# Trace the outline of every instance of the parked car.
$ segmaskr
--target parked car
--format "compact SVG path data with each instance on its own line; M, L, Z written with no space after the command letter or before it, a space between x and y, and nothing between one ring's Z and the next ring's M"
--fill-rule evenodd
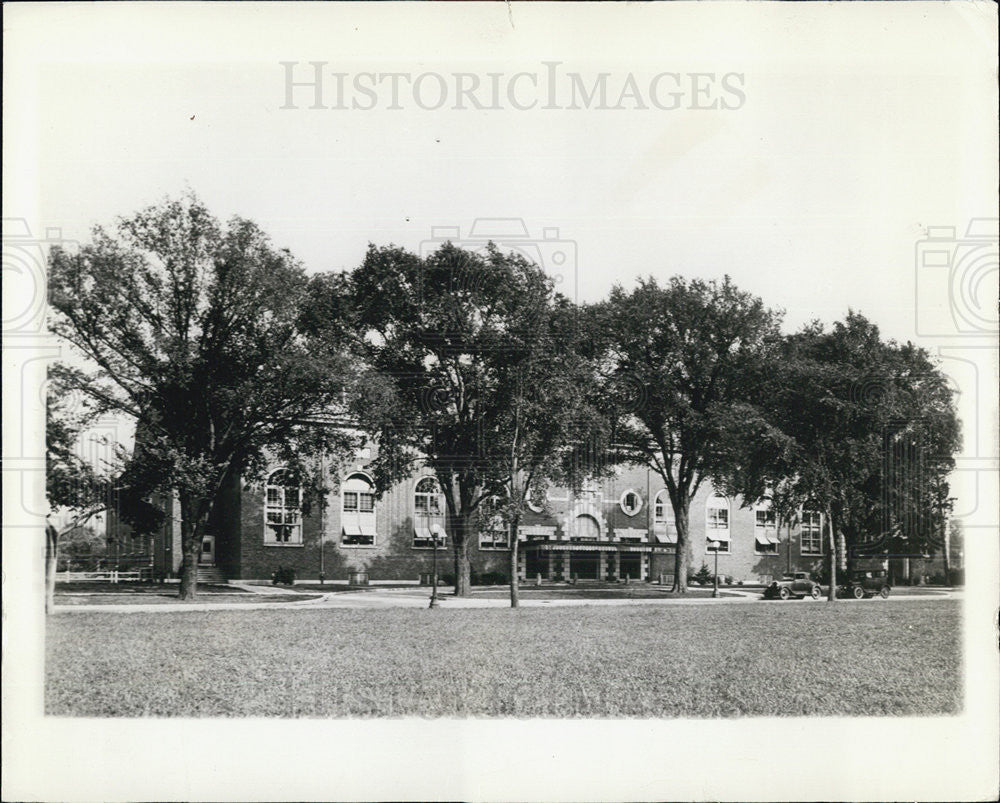
M818 600L821 595L821 589L819 584L812 579L808 572L795 572L784 576L779 580L775 580L764 590L764 598L786 600L792 597L801 598L808 596Z
M878 595L884 598L888 598L891 586L886 570L856 570L846 583L841 586L841 596L852 597L856 599L861 599Z

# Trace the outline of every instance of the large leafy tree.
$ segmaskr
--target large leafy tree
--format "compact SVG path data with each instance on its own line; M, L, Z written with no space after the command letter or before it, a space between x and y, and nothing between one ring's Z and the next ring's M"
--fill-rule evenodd
M652 278L640 280L632 291L616 285L607 301L591 307L589 325L602 358L602 372L609 412L616 423L614 438L628 453L647 463L664 481L673 509L677 533L674 590L685 593L690 560L689 505L703 482L727 475L736 456L735 446L750 432L769 429L767 421L751 401L750 392L765 371L778 338L779 315L765 307L760 299L735 287L727 276L722 282L673 278L664 286Z
M752 397L766 416L772 437L743 441L741 458L733 463L728 487L737 488L750 500L771 496L785 516L803 505L821 510L827 517L829 598L836 599L837 571L847 569L857 555L875 555L898 550L925 552L938 548L950 508L947 477L953 468L960 435L951 388L923 349L882 339L876 325L854 312L828 330L817 322L786 338L768 376L756 388Z
M555 482L576 489L585 478L600 475L612 464L606 459L609 429L597 405L592 361L587 360L579 309L562 297L542 298L532 323L519 336L522 348L497 365L497 426L491 438L492 469L487 478L502 490L491 498L486 513L500 517L508 530L510 547L511 607L519 605L518 569L520 544L518 537L520 522L530 502L545 506L544 487Z
M189 195L147 208L119 222L112 232L98 226L91 241L75 253L54 249L50 259L50 298L55 332L75 347L83 368L75 373L75 385L105 411L130 417L137 422L137 445L129 464L134 486L178 495L181 509L183 554L180 595L185 598L196 594L196 563L205 526L225 481L237 474L253 476L276 450L299 458L311 449L338 452L347 437L338 429L311 425L314 418L337 408L344 390L347 367L337 341L309 339L301 323L300 309L307 296L308 279L299 263L285 250L276 249L255 223L238 217L222 225L197 198Z
M356 397L355 414L363 429L377 438L379 449L372 470L381 489L409 476L419 463L435 472L446 500L447 529L454 551L457 595L470 594L470 544L479 530L483 501L505 498L506 521L515 521L534 477L550 471L551 459L578 410L569 376L555 355L568 352L565 336L573 324L572 309L554 293L552 280L535 264L490 245L483 253L472 253L448 243L424 258L397 247L370 247L362 264L350 274L316 278L311 318L318 329L331 329L329 321L350 321L344 328L353 333L360 361L368 368ZM544 432L543 396L559 409L550 408L552 429Z

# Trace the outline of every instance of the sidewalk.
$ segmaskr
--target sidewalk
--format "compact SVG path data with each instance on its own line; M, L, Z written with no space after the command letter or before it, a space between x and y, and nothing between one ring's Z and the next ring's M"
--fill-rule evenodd
M325 593L318 598L268 603L216 603L210 602L147 604L118 604L56 606L57 613L105 611L126 613L137 612L166 612L236 610L355 609L425 608L429 605L430 589L416 586L411 588L379 589ZM760 591L739 591L727 588L729 597L684 599L672 598L568 598L534 599L524 596L520 600L520 607L636 606L691 605L741 605L759 602L776 607L806 604L820 604L827 600L762 601ZM460 598L453 596L453 587L439 587L438 600L442 609L510 608L509 598ZM938 594L893 594L886 600L842 600L846 604L880 604L897 600L937 600L963 597L961 592L942 589ZM232 583L231 585L261 596L287 595L289 590L266 586Z

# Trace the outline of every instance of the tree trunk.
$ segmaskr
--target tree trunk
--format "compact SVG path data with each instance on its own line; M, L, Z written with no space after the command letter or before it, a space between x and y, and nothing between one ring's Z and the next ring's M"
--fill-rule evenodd
M54 600L55 578L57 568L58 530L51 524L47 522L45 528L46 545L45 562L45 614L50 614L54 612Z
M687 577L689 566L689 501L685 494L679 505L674 506L675 525L677 530L677 540L675 556L675 577L671 592L686 594L687 590Z
M181 512L181 542L182 558L179 596L181 600L194 599L197 595L197 569L201 546L199 535L201 530L196 519L194 502L187 494L181 494L180 502Z
M511 541L510 556L510 604L512 608L519 607L519 577L518 573L519 567L519 539L517 538L519 517L515 516L512 520L510 528L510 537Z
M834 518L831 511L828 507L827 514L829 525L829 572L830 576L829 581L828 601L833 602L837 600L837 560L838 556L837 543L837 538L835 534Z
M448 517L453 521L451 526L454 548L456 581L455 596L462 597L471 597L471 564L469 554L469 534L471 530L470 522L471 516L465 512Z
M943 525L943 564L945 576L945 585L951 585L951 576L950 535L948 524L945 518Z

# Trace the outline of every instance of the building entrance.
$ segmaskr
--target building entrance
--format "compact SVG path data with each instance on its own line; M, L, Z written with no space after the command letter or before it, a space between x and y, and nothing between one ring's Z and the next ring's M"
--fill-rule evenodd
M571 574L582 580L594 580L598 579L599 564L599 552L571 552L570 567Z
M642 555L639 553L626 553L624 552L619 555L620 565L619 575L622 580L627 576L633 581L641 579L641 567Z

